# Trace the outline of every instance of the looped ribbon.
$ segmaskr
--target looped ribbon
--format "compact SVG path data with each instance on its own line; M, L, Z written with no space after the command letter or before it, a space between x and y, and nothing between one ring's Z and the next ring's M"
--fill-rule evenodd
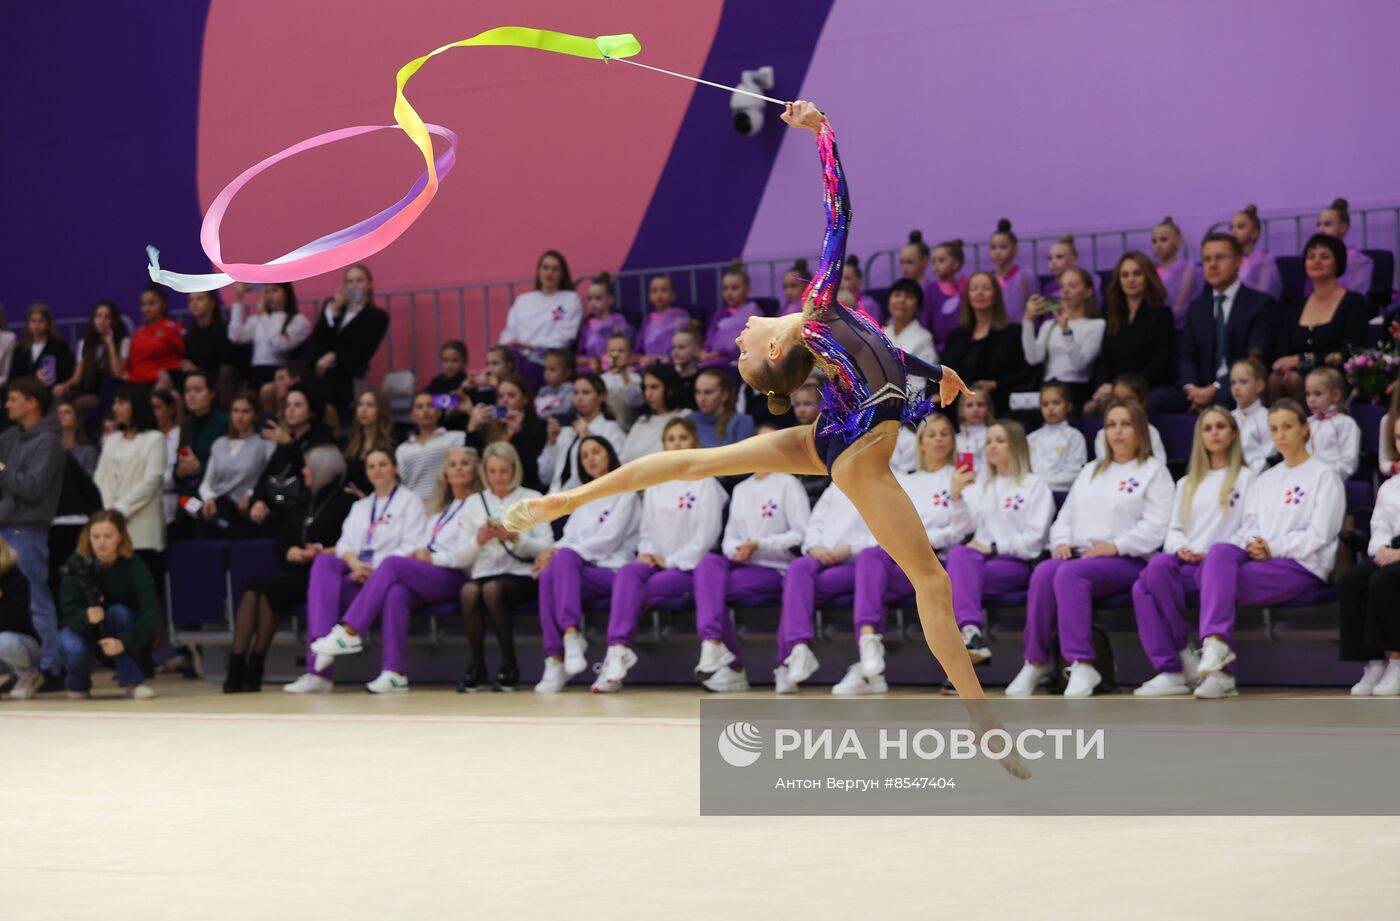
M425 123L404 94L406 84L431 58L454 48L472 46L513 46L605 61L630 57L640 52L639 42L632 33L591 38L523 27L499 27L438 48L405 64L397 71L393 125L374 125L343 128L309 138L263 160L238 175L215 198L203 220L200 237L203 250L220 273L191 275L161 269L158 249L147 246L150 280L184 293L213 290L238 281L252 283L290 282L330 272L363 260L386 247L406 231L434 199L440 183L456 163L457 134L446 128ZM380 130L402 130L422 153L426 168L402 199L367 219L321 237L265 264L224 262L220 237L221 223L232 200L247 183L272 166L304 151ZM446 140L449 148L435 158L431 138L434 134Z

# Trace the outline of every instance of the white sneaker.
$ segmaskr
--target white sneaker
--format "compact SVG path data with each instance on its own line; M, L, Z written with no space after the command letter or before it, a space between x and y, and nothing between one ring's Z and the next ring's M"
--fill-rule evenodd
M708 675L715 674L733 662L736 657L722 642L706 640L701 643L701 655L695 670L696 675Z
M1045 665L1039 665L1027 661L1010 684L1006 688L1004 692L1007 697L1023 698L1032 696L1038 687L1049 673L1049 667Z
M563 690L568 680L568 676L563 661L548 656L545 661L544 675L534 687L534 692L544 694L557 693Z
M974 624L968 624L961 628L961 634L971 661L976 665L990 660L992 656L991 649L987 646L984 634L981 628Z
M883 674L885 667L885 652L882 635L873 633L861 635L859 639L860 669L865 676L874 678Z
M1361 679L1351 688L1350 695L1355 696L1371 696L1386 670L1386 664L1384 660L1372 660L1365 665Z
M746 691L750 689L745 670L741 668L737 670L729 667L721 667L701 684L708 691L719 693Z
M783 665L774 670L775 687L774 689L776 694L795 694L798 689L796 685L791 682L787 666Z
M1223 641L1213 636L1204 638L1202 653L1198 667L1198 673L1203 677L1220 671L1227 665L1236 660L1236 653Z
M1180 651L1179 655L1182 666L1181 675L1189 688L1193 688L1200 682L1200 665L1201 659L1199 653L1189 645Z
M90 699L92 695L90 690L84 691L67 690L66 695L68 699L78 700L83 699Z
M1400 660L1390 657L1383 675L1372 691L1372 695L1378 697L1395 697L1400 696Z
M1194 696L1199 699L1218 699L1228 697L1238 696L1235 679L1231 674L1221 671L1216 671L1208 674L1194 690Z
M1062 695L1067 698L1087 698L1092 696L1096 687L1100 684L1102 677L1092 663L1086 662L1073 662L1067 670L1068 682Z
M587 642L581 632L576 631L565 633L563 640L565 653L562 665L565 676L572 677L587 670L587 663L586 656Z
M1189 695L1191 689L1182 673L1174 673L1164 672L1159 674L1134 690L1134 696L1145 697L1156 697Z
M19 675L15 685L9 694L10 698L23 700L32 698L37 695L44 682L43 672L37 667L24 672Z
M887 681L879 674L869 678L864 672L864 663L858 663L849 667L847 673L839 683L832 687L831 693L835 696L861 696L886 693L888 689Z
M151 699L157 696L156 692L147 684L143 683L126 689L126 697L134 699Z
M604 662L597 665L598 677L590 689L595 693L615 693L621 690L623 680L628 672L637 662L637 655L627 646L616 644L608 648Z
M333 658L340 655L356 654L363 651L363 639L361 635L349 633L342 624L336 624L328 634L313 641L311 645L312 652L316 653L318 658L318 668L328 667L320 664L322 657Z
M410 688L406 676L390 670L383 670L378 677L366 685L366 689L372 694L386 694L407 693Z
M311 673L306 673L291 683L283 686L283 692L294 694L331 693L334 687L332 681Z
M787 669L789 681L794 685L799 685L812 676L819 667L819 663L817 658L805 643L798 643L792 650L784 663Z

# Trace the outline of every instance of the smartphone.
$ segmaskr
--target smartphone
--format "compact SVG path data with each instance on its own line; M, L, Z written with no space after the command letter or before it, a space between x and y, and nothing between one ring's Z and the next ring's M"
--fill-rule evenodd
M500 404L496 404L493 408L495 418L499 420L505 419L509 411L508 408Z
M432 400L432 405L436 408L446 411L455 410L460 404L461 400L460 395L453 393L435 395Z
M955 470L962 471L972 472L974 469L974 455L970 452L960 452L956 455Z
M1052 314L1059 310L1062 304L1061 299L1057 297L1045 297L1046 303L1042 313L1046 315Z
M187 445L185 446L181 446L178 451L178 455L184 459L193 455L192 449Z
M183 511L193 518L197 517L201 514L203 507L203 503L196 497L187 497L181 504Z
M40 368L44 373L47 380L52 384L58 383L56 376L56 358L52 356L45 356L40 361Z

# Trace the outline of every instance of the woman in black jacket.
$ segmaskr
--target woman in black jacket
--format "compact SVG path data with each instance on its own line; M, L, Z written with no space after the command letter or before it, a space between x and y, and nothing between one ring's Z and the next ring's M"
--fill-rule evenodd
M277 444L265 467L252 496L249 517L259 536L270 537L279 533L288 508L297 502L303 490L301 472L304 466L304 453L312 447L333 442L332 433L322 420L323 407L318 397L304 384L297 384L288 389L283 423L268 419L261 436Z
M1031 386L1031 370L1025 362L1019 326L1009 324L1000 284L991 272L975 272L969 279L961 301L958 325L949 335L940 360L943 365L956 368L972 389L985 395L995 406L998 416L1008 410L1010 394Z
M385 337L390 321L389 314L374 303L373 280L368 268L361 264L354 264L345 269L344 286L325 304L312 333L310 358L320 382L320 393L326 402L335 407L342 419L347 417L357 380L367 377L371 360Z
M1086 415L1098 414L1111 397L1114 380L1122 374L1135 373L1145 377L1150 389L1147 406L1149 413L1170 412L1172 406L1180 403L1180 392L1177 386L1176 328L1172 311L1166 304L1166 291L1151 260L1142 252L1129 252L1119 259L1106 295L1106 329L1093 380L1096 390L1084 409Z
M536 414L534 403L534 391L524 377L516 373L510 373L500 379L497 388L497 401L496 405L476 404L468 419L466 444L483 454L487 445L496 441L509 441L520 457L523 486L543 492L548 487L540 481L537 461L548 440L547 423Z
M1340 369L1352 348L1366 344L1371 313L1363 292L1353 292L1342 287L1339 280L1347 268L1348 253L1343 243L1335 237L1319 233L1309 239L1304 251L1304 268L1312 287L1311 294L1290 306L1283 312L1275 343L1273 364L1268 389L1270 401L1286 396L1303 403L1305 377L1315 367L1330 366Z
M70 381L75 371L74 355L69 345L57 334L52 313L46 304L34 304L28 311L24 331L16 347L10 376L11 380L27 376L36 377L51 388Z
M357 497L346 490L346 467L343 455L334 445L324 444L308 448L300 475L303 488L284 520L273 545L279 571L256 575L247 581L235 616L233 640L223 692L228 693L260 691L266 655L274 639L279 620L292 609L306 602L312 562L322 553L333 553L345 520Z

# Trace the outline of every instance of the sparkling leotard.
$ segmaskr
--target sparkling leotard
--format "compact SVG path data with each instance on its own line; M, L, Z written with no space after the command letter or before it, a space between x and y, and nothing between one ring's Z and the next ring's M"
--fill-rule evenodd
M935 385L942 377L941 367L927 363L896 348L879 325L865 310L848 308L835 299L843 271L844 254L851 213L847 187L831 127L824 119L817 139L823 171L824 205L829 219L818 270L804 292L803 303L808 304L802 334L818 368L826 375L823 410L816 424L816 447L829 469L843 450L882 422L893 419L913 425L934 411L936 403L908 384L909 371Z

